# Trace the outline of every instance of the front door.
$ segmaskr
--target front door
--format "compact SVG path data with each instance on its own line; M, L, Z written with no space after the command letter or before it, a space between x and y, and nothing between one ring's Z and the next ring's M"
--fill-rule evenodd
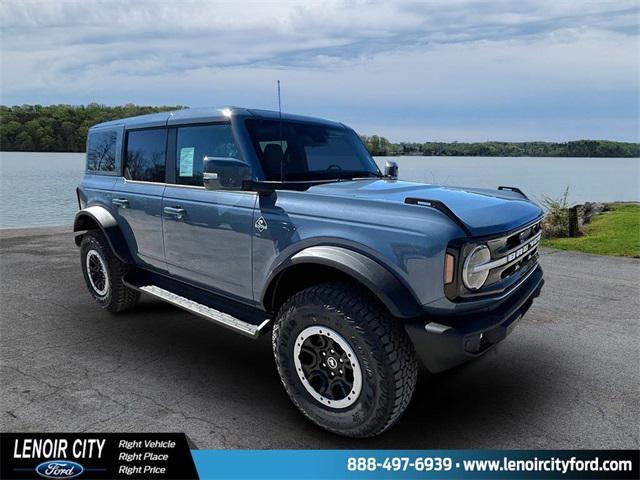
M251 266L253 215L257 197L256 193L237 191L212 191L203 189L202 165L204 156L240 158L232 133L231 126L227 123L178 127L176 132L175 151L170 154L175 160L175 183L166 185L163 201L165 257L170 274L242 301L253 302Z
M165 188L165 171L167 128L148 128L137 130L131 130L126 133L123 177L117 180L113 190L112 201L116 219L126 239L132 256L140 263L146 266L150 265L158 269L165 269L163 241L162 208L162 199Z

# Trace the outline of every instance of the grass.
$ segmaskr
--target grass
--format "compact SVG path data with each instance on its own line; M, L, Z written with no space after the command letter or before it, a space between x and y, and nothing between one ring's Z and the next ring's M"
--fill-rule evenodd
M572 238L552 238L543 240L543 246L565 250L575 250L583 252L604 255L620 256L640 258L640 204L615 204L610 206L610 210L594 217L590 224L584 226L584 236Z

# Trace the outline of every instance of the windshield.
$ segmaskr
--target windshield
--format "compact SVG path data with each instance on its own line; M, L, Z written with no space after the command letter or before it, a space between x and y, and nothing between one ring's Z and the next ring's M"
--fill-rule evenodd
M334 127L318 124L292 122L288 121L250 119L245 122L255 150L268 180L273 181L285 180L290 181L319 180L340 178L377 177L381 175L374 161L355 132L347 128Z

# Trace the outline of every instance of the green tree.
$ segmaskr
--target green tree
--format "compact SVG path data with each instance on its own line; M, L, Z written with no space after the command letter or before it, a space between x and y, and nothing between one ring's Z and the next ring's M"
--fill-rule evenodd
M162 106L158 107L129 105L112 107L94 103L84 106L58 105L41 106L43 105L0 106L0 149L7 151L42 151L81 152L85 150L87 131L93 125L106 121L125 117L185 108L181 106Z

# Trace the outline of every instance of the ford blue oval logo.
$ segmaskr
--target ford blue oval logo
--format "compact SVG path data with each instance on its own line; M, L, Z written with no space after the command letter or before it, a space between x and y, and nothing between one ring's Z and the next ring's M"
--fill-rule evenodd
M84 472L84 467L81 465L75 462L67 460L52 460L40 464L35 468L36 473L42 477L50 479L67 479L76 477Z

